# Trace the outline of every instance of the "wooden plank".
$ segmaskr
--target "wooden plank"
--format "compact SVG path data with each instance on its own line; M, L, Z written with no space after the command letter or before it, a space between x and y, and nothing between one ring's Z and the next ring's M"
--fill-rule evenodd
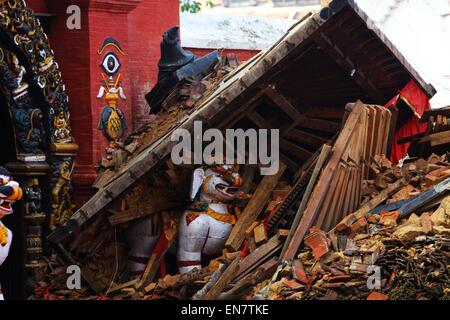
M425 137L420 140L419 143L420 144L428 142L433 146L437 146L450 143L450 131L445 131L443 132L436 133Z
M383 142L384 142L382 149L382 154L386 155L388 151L388 144L390 132L392 118L392 114L389 109L382 107L386 115L385 125L385 129Z
M375 215L379 215L382 213L381 212L385 211L389 212L396 211L404 205L411 201L413 199L418 197L418 195L415 195L410 198L392 203L380 206L377 206L375 209L371 210L370 214Z
M340 210L340 200L342 203L342 199L347 189L344 189L344 185L346 186L345 180L347 173L347 169L343 164L340 168L335 190L333 192L333 198L328 210L330 211L326 218L320 226L324 226L324 229L327 230L330 228L334 220L336 219L335 216L339 216L341 214Z
M260 222L256 221L254 222L246 229L245 234L247 236L253 236L254 234L254 229L260 224L258 223Z
M379 144L379 154L385 154L385 152L383 149L383 148L385 144L385 138L386 128L387 116L384 108L378 107L379 111L381 114L381 121L379 129L379 137L380 135Z
M445 117L450 117L450 106L439 109L433 109L425 111L421 119L420 118L420 122L425 123L432 117L434 117L434 118L438 115L447 116Z
M260 224L253 230L255 243L259 246L260 245L267 241L267 235L266 231L265 226L264 224Z
M336 212L338 212L338 214L333 216L331 220L329 225L327 225L327 229L334 228L337 222L341 220L344 216L348 214L348 212L345 212L344 209L345 199L348 188L350 184L350 169L346 168L344 177L343 178L342 191L339 196L338 202L337 203Z
M350 150L349 155L349 159L358 167L363 160L366 147L365 142L367 134L367 129L366 131L367 123L367 108L363 107L361 111L361 115L360 120L355 128L356 133L349 149Z
M117 285L111 288L112 289L108 291L108 295L110 295L121 290L125 288L133 287L138 283L139 279L136 279L129 281L122 284Z
M268 86L265 90L265 93L267 97L281 109L292 119L296 121L297 120L304 118L294 105L293 106L289 100L287 98L272 87Z
M225 264L221 264L217 270L210 276L206 284L199 290L193 295L192 300L202 300L206 294L217 282L225 271L227 266Z
M354 69L355 71L352 77L357 84L366 92L367 92L374 101L384 101L385 99L384 95L362 71L343 53L336 43L331 39L323 32L319 32L313 37L315 42L339 65L344 72L350 74Z
M365 154L365 160L369 161L373 155L373 146L374 136L375 118L374 116L375 112L374 108L370 106L367 106L367 129L366 144L367 146Z
M297 129L293 129L286 133L285 137L296 142L300 142L309 146L318 148L329 141L330 140L308 133Z
M387 109L389 109L391 113L391 117L389 131L387 141L387 149L386 154L387 158L390 158L392 150L392 144L393 138L395 134L397 123L399 112L396 106L391 106Z
M295 208L298 202L303 196L305 192L312 175L320 153L315 153L311 160L306 163L301 170L302 173L298 172L293 180L295 181L287 196L284 200L282 204L277 208L276 212L272 214L267 224L269 230L273 232L281 220L285 220L287 216L292 216L296 214Z
M364 108L364 113L362 117L362 125L360 130L361 134L360 141L359 139L360 147L358 161L355 165L362 171L360 179L362 183L362 175L364 170L368 172L368 163L366 160L366 154L368 153L368 149L369 147L366 142L367 142L368 138L371 134L368 129L369 123L370 121L369 116L369 112L368 108Z
M351 188L350 190L350 194L351 194L349 206L349 211L352 212L354 211L359 207L355 205L355 204L358 192L358 186L361 186L362 181L357 179L359 178L359 176L358 172L359 168L357 167L353 167L352 170L353 177L352 175L353 182L352 190Z
M375 124L374 129L375 135L374 144L374 154L377 155L381 154L381 141L382 137L380 137L380 128L382 120L382 114L378 108L375 108Z
M145 211L136 211L128 210L123 212L119 212L112 215L108 219L111 225L117 225L141 218L146 217L159 212L171 210L178 208L183 205L180 203L175 203L161 199L156 202L149 201L147 207Z
M288 156L280 152L280 158L282 162L286 164L289 169L293 172L297 172L301 169L299 161L295 161L293 160Z
M248 119L254 123L258 128L263 129L271 129L272 127L255 109L248 114Z
M362 188L362 184L363 180L364 180L362 175L363 169L364 168L360 167L357 170L357 178L359 183L357 185L357 190L354 205L355 210L360 206L362 199L362 194L361 196Z
M278 237L281 239L287 239L287 238L289 234L289 230L285 229L278 229L277 232Z
M339 123L321 119L313 118L302 117L301 119L297 120L297 125L304 128L321 131L329 133L334 133L338 132L341 128L341 126Z
M419 133L411 136L410 136L398 139L397 143L399 144L403 144L413 142L418 142L424 137L428 135L424 133ZM430 128L430 126L427 127Z
M293 181L297 181L299 179L311 169L317 162L319 156L324 146L323 146L317 150L312 157L305 162L297 172L294 177Z
M346 190L342 208L341 213L342 211L344 215L347 215L351 213L351 208L350 204L351 200L351 193L355 182L354 179L354 168L350 167L348 169L349 173L348 180L348 185Z
M382 114L382 122L380 128L381 143L380 148L380 154L386 155L386 151L388 135L389 131L390 119L390 112L388 109L381 106L377 106Z
M148 283L152 282L154 277L155 277L160 265L161 260L161 256L155 253L152 253L142 276L139 280L135 285L136 289L139 289L146 286Z
M261 262L262 260L266 259L270 259L269 254L278 248L281 249L282 242L276 234L266 243L259 247L241 261L239 269L234 279L238 279L243 276L253 268L257 268L257 264Z
M346 151L348 146L348 143L352 138L355 132L354 127L359 122L364 104L360 101L358 101L353 109L342 130L335 144L332 156L320 178L319 182L311 196L311 197L300 222L287 249L286 255L294 258L305 236L315 219L322 203L335 172L337 169L342 157Z
M400 180L388 185L388 187L368 202L359 208L354 214L358 217L362 217L366 215L374 209L383 202L391 195L407 184L407 183L404 179L400 179Z
M328 190L329 191L326 196L321 207L317 217L314 223L317 227L322 228L323 225L328 216L332 216L336 212L331 211L331 205L333 201L333 200L336 196L336 190L340 179L339 179L341 175L344 170L341 164L339 166L336 172L334 173L335 177L333 177L332 181Z
M143 288L152 282L158 271L160 266L161 261L166 253L168 251L174 240L173 234L176 234L171 230L167 229L168 232L163 231L158 241L155 246L147 264L143 274L135 286L136 290ZM173 226L168 221L166 225L170 225L169 229ZM176 222L172 220L172 223Z
M369 169L367 165L364 164L370 159L370 153L372 136L372 132L371 128L373 124L371 120L371 116L370 114L371 112L367 106L366 108L366 116L365 123L366 123L364 135L364 154L361 156L363 157L362 164L364 172L364 175L367 179L369 175Z
M203 297L202 300L213 300L217 298L223 291L227 285L232 281L239 269L241 259L239 255L225 270L222 274L218 280L211 288Z
M262 97L264 92L262 91L264 90L260 90L252 96L248 101L239 106L235 112L231 113L220 120L222 120L219 126L222 126L226 128L230 128L245 117L257 107L259 101Z
M230 235L226 243L227 248L234 252L239 250L245 237L245 231L256 219L263 209L266 203L269 199L272 191L275 187L286 168L285 163L280 163L279 171L276 175L266 176L264 177L235 225L232 230Z
M285 242L281 255L283 261L293 259L295 256L295 252L292 250L288 251L291 242L299 224L304 211L309 200L311 194L323 167L329 156L332 148L328 145L324 145L322 148L312 175L304 194L296 214L289 233L288 237ZM295 247L295 244L290 247Z
M244 193L248 193L250 190L252 186L255 175L258 168L258 166L257 165L253 165L247 164L244 168L242 175L242 180L244 181L243 185L241 189Z
M254 234L248 235L246 232L245 238L246 244L249 251L252 252L257 248L256 246L255 239L253 235Z
M302 114L305 116L312 118L316 118L335 119L342 119L344 115L344 109L342 108L330 107L309 107L305 108L302 108Z
M256 270L241 279L236 283L232 289L219 295L218 300L236 300L240 299L246 292L251 290L255 286L260 283L264 280L272 275L275 271L278 264L278 260L275 256L262 265Z

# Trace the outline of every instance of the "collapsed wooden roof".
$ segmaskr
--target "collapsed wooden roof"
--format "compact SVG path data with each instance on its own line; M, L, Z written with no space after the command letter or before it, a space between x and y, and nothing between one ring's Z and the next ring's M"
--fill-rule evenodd
M73 215L66 225L55 231L49 238L53 243L60 243L97 213L104 209L170 153L175 143L169 139L176 128L192 129L195 121L202 121L205 127L230 128L235 127L246 128L254 126L280 129L282 159L288 166L297 167L306 162L316 149L329 139L340 129L339 122L329 119L339 119L343 114L346 103L358 100L383 106L412 79L432 98L436 90L427 85L395 47L353 1L337 1L344 4L337 11L325 20L318 14L311 14L291 28L286 35L266 51L260 53L222 81L218 87L195 111L184 117L178 126L168 129L165 135L142 151L139 155L132 158L118 171L112 180L102 188ZM293 144L282 137L295 135L298 142ZM278 111L268 108L269 105L276 105ZM321 114L326 108L327 114ZM302 127L302 132L295 128Z

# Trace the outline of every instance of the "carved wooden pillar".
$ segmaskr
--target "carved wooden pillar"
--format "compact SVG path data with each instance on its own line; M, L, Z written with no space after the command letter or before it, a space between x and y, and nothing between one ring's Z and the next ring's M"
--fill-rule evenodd
M39 180L46 176L49 170L49 165L44 162L16 162L7 164L8 169L19 183L24 191L24 214L25 236L25 267L30 270L44 266L42 240L43 242L43 226L47 216L44 210L42 199L42 191L41 184Z

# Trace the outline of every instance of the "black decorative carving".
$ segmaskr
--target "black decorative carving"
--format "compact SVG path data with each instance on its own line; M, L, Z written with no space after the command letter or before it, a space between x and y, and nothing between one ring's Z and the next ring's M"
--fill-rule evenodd
M320 12L320 16L323 20L327 20L331 18L334 14L341 10L349 1L350 0L333 0L329 5L328 7L324 7Z
M28 180L24 189L25 207L26 238L26 265L31 268L42 264L43 257L42 240L42 223L45 221L46 217L42 210L42 191L39 184L38 179L34 178Z
M151 109L149 114L156 114L161 110L161 105L164 101L181 81L188 78L193 78L197 77L211 68L219 61L219 52L215 51L202 58L198 58L192 53L181 48L179 41L179 27L177 26L171 28L163 34L163 39L161 43L161 56L158 66L159 70L157 83L153 88L145 97Z
M27 104L18 103L12 102L11 108L16 135L16 141L19 153L32 154L44 154L41 148L44 138L44 130L42 122L43 118L42 111Z

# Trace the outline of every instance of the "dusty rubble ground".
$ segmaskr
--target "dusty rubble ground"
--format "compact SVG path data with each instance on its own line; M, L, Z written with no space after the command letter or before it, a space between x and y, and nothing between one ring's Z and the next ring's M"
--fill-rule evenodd
M424 212L420 217L413 213L409 218L399 220L399 212L390 212L382 210L380 214L361 217L351 215L347 217L328 235L313 227L305 241L306 247L298 256L297 260L286 263L279 268L271 280L267 280L257 286L253 291L253 299L310 299L329 300L342 299L395 300L450 299L450 197L445 197L436 211ZM438 181L442 181L450 176L450 166L446 157L432 156L428 162L422 159L405 166L402 171L393 167L387 159L379 157L377 167L381 174L377 177L395 176L408 179L409 183L387 201L388 204L411 198L430 188ZM366 192L375 191L375 181L366 181ZM372 266L380 267L378 279L376 269L368 270Z

